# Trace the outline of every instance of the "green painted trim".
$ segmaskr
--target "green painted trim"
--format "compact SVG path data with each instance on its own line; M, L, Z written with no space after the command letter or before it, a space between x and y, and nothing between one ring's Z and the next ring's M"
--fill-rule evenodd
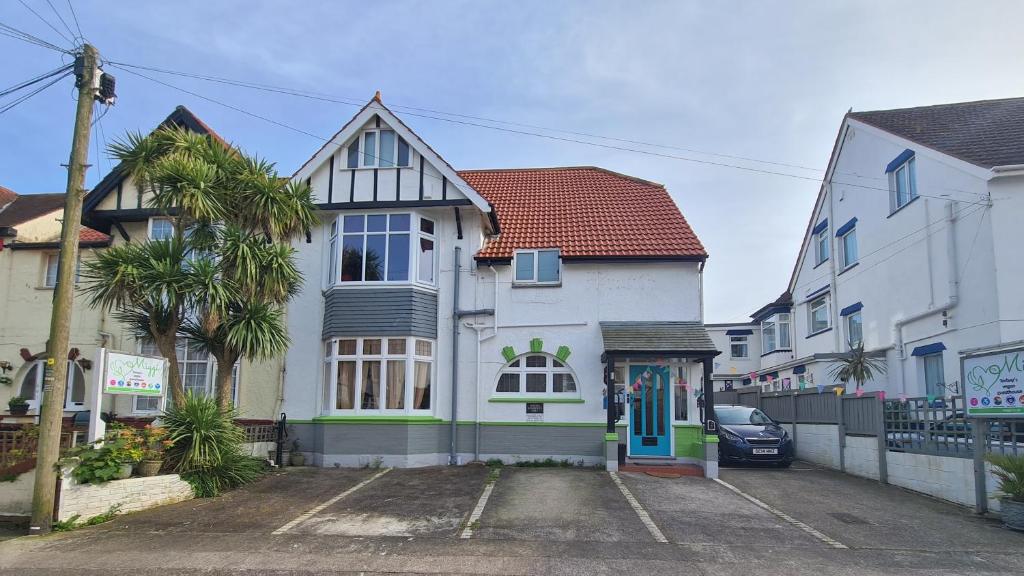
M555 404L559 403L570 404L581 404L585 402L585 400L581 398L532 398L510 397L492 397L487 401L493 403L551 403Z
M444 424L446 422L440 418L429 416L319 416L314 418L308 422L315 423L344 424L381 424L404 425ZM300 421L290 420L290 422L297 423Z
M704 459L704 451L703 438L704 434L702 425L684 424L673 424L674 441L674 456L680 457L700 459Z
M719 439L718 436L706 435L704 438L704 442L707 444L715 444L719 443Z
M534 338L530 340L530 351L534 353L538 353L543 351L543 340L540 338Z
M511 346L504 346L501 352L503 356L507 362L511 362L517 355L513 347Z
M606 428L606 423L563 422L562 422L481 422L481 426L530 426L553 427L575 427L598 428Z
M619 439L619 435L616 433L605 433L604 437L605 441L616 441L616 443Z
M699 429L703 428L703 425L699 424L672 424L673 428L688 429Z
M567 361L568 357L571 355L571 351L569 347L565 345L561 345L563 346L559 346L555 355L559 360L563 362L563 363Z

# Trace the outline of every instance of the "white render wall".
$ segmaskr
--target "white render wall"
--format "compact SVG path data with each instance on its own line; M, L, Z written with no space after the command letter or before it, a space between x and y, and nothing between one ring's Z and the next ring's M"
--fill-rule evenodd
M796 432L796 452L797 458L832 468L839 469L840 461L837 427L833 425L798 424ZM792 434L792 425L788 426Z
M115 507L118 513L127 513L194 498L191 486L175 474L115 480L101 484L80 484L71 477L71 468L64 468L62 476L58 512L58 520L66 520L77 515L81 521L107 512Z
M0 516L30 516L33 496L35 469L18 475L13 481L5 482L0 482Z

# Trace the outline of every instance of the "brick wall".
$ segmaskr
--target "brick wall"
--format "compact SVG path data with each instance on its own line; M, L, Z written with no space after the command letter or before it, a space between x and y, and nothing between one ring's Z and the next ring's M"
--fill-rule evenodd
M101 484L79 484L70 476L70 468L65 468L62 475L58 519L65 520L77 514L83 520L105 513L112 507L120 505L119 513L131 512L190 499L194 497L191 486L175 474L117 480Z

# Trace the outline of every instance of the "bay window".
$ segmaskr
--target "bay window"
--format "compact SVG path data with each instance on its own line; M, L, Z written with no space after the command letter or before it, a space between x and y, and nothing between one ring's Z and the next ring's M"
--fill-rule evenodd
M433 353L434 341L417 338L367 338L335 338L326 343L324 390L324 413L381 414L427 413L432 409Z
M790 317L790 313L780 313L770 317L763 321L761 325L762 337L762 355L781 350L791 350Z
M434 285L436 280L436 253L435 221L410 213L392 213L388 214L343 214L331 223L328 248L329 256L327 285L350 283L407 283L412 279L420 283ZM419 247L414 253L413 245Z

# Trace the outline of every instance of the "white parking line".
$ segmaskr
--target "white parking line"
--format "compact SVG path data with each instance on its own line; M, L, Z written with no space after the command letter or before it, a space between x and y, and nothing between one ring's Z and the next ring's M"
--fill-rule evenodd
M283 534L333 504L362 488L391 470L390 468L385 468L369 478L348 489L302 514L273 532L272 535L278 535Z
M488 477L488 482L475 507L471 514L465 527L460 536L461 539L468 539L472 537L474 530L474 526L479 520L492 492L500 474L500 469L496 469L493 473L493 476Z
M800 529L833 548L840 549L848 549L847 546L804 523L767 504L753 496L745 493L736 487L716 477L715 482L716 482L758 506L771 513L788 523Z
M642 522L647 528L656 541L660 543L668 543L667 539L650 517L648 513L636 499L621 480L616 472L609 471L609 474L628 502L637 514Z

